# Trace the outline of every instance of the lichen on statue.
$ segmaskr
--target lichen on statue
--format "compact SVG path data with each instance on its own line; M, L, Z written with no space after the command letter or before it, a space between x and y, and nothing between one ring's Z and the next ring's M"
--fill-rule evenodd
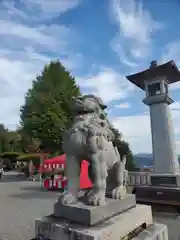
M67 192L62 195L58 200L63 204L71 204L77 201L78 197L80 174L80 168L82 160L85 159L89 162L89 166L88 173L93 185L93 186L87 195L87 204L96 205L101 205L105 204L105 196L107 192L109 197L116 199L120 199L126 196L126 186L125 182L126 170L125 171L126 158L121 159L117 149L112 143L114 135L113 134L111 125L106 117L104 110L106 106L101 99L91 94L82 96L73 99L73 104L72 108L74 113L74 117L72 125L67 131L64 136L63 148L66 153L66 174L68 181Z

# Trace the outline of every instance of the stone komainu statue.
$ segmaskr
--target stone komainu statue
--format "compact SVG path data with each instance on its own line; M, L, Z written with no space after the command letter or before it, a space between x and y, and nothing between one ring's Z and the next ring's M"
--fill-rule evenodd
M126 159L120 159L120 157L116 147L113 146L112 141L114 136L111 130L111 126L107 119L104 110L106 108L101 99L93 95L85 95L73 99L73 105L74 117L72 127L65 133L64 140L64 150L66 153L66 174L68 181L67 192L62 195L58 200L63 204L67 204L76 203L79 189L80 172L80 168L82 160L85 159L89 162L89 177L94 185L87 195L88 204L95 205L103 205L105 202L105 196L107 193L109 197L116 199L122 199L126 194L126 178L127 172L125 169Z

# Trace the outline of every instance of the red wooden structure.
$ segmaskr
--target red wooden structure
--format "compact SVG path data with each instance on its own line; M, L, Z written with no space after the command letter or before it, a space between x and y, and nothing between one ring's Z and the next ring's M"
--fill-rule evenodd
M50 159L46 159L43 164L40 168L40 172L42 173L47 171L49 170L53 170L51 171L58 169L63 169L65 168L66 160L66 154L63 154L63 155ZM64 189L67 184L68 179L66 177L52 173L53 177L54 178L48 178L43 180L43 187L46 189L57 188ZM88 176L88 169L89 163L85 160L83 160L81 165L80 182L80 189L86 189L91 187L92 185L92 184Z

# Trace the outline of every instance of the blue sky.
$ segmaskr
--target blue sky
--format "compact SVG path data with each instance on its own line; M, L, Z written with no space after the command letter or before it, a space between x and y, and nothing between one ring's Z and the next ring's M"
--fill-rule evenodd
M107 103L109 118L122 133L125 139L129 141L134 153L143 152L151 152L151 138L148 108L142 102L145 93L131 84L126 80L124 76L146 69L152 60L157 60L162 63L173 59L180 68L180 34L179 27L180 17L179 13L180 3L177 1L101 0L1 0L0 5L0 85L0 103L1 107L0 122L4 124L11 129L15 129L19 121L19 110L24 101L24 95L35 77L51 59L59 59L74 76L83 93L94 93L98 95ZM180 152L180 83L170 85L170 93L175 102L171 105L173 121L176 135L177 151Z

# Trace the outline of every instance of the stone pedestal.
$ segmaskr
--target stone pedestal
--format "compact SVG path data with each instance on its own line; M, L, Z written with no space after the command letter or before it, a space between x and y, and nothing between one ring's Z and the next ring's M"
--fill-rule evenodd
M55 211L59 216L50 215L36 220L35 223L35 231L36 239L61 240L73 240L77 239L86 240L109 240L132 239L140 240L143 239L157 239L158 236L161 239L168 239L167 230L166 226L162 224L153 224L151 208L150 206L135 204L135 197L129 194L124 200L116 200L108 199L106 206L99 207L87 206L82 203L66 206L62 206L55 204ZM109 213L111 209L113 213Z
M175 187L157 186L138 186L137 188L136 186L136 191L137 201L141 203L158 204L168 205L173 206L180 206L180 187Z
M106 199L106 204L102 206L95 206L87 205L80 201L78 203L70 205L63 205L57 202L54 206L54 216L70 220L83 225L89 226L93 225L110 218L135 206L136 204L136 200L135 195L131 194L129 194L123 199L118 201L113 199L107 198Z
M166 174L168 173L160 173L162 174L157 173L153 173L152 175L151 173L151 185L156 186L161 186L176 187L180 186L180 174L176 173L172 174L173 173Z
M149 206L141 205L137 205L130 209L99 224L90 227L86 226L82 226L81 224L75 224L75 223L51 216L46 217L41 219L37 219L35 223L36 236L38 235L42 235L53 240L65 240L72 239L95 240L106 240L104 239L118 240L127 235L138 227L143 225L150 226L152 223L152 218L151 209ZM81 218L81 215L78 216Z
M159 240L157 239L164 240L168 240L168 233L167 226L163 224L155 223L157 224L154 224L150 226L146 229L141 232L138 236L133 238L132 240Z
M153 173L151 176L151 185L140 185L136 187L136 198L138 202L142 203L146 203L161 204L175 206L180 206L180 174L159 174Z

